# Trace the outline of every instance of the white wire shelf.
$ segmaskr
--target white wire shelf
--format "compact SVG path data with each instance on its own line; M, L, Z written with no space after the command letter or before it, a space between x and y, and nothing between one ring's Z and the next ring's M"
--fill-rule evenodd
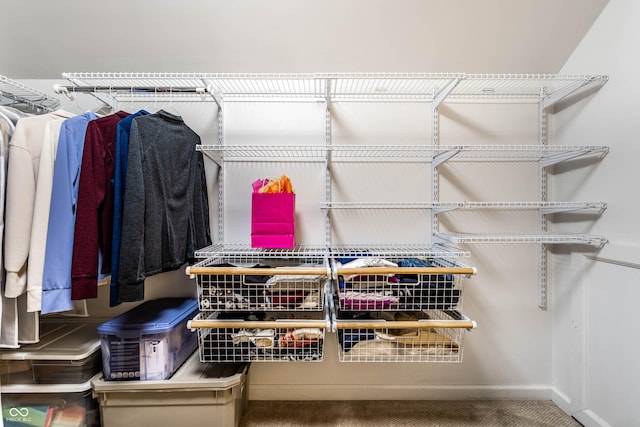
M599 214L605 210L607 205L603 202L557 202L535 201L501 202L492 201L482 202L476 202L466 201L461 203L461 209L470 210L538 210L544 214L550 214L577 211L594 211Z
M318 78L313 73L278 73L274 74L246 73L233 73L229 74L207 74L205 78L213 92L224 97L252 98L263 97L292 97L324 99L326 92L326 80Z
M565 160L586 155L606 155L609 147L603 146L585 146L573 145L569 146L551 145L466 145L452 146L442 145L438 146L428 145L405 146L401 145L369 145L349 146L334 145L329 148L332 152L333 159L346 158L377 158L405 157L420 160L437 161L441 158L456 160L473 160L478 159L507 160L511 161L518 160L542 160L545 165L550 165Z
M462 208L470 210L482 209L509 210L539 210L545 214L549 214L585 210L583 211L592 210L601 213L606 209L606 203L602 202L544 202L540 201L534 202L467 202L462 203Z
M328 153L327 148L321 145L237 145L230 146L213 145L209 144L196 146L196 150L202 152L221 166L223 162L277 161L326 161Z
M331 151L332 161L361 161L369 159L398 159L416 162L428 162L437 161L442 158L448 159L460 153L464 148L460 146L413 145L397 145L390 144L386 145L333 145L327 149Z
M4 76L0 75L0 105L5 106L11 106L25 112L34 113L40 113L53 111L58 108L60 104L59 100L33 88Z
M263 248L253 248L246 244L216 243L195 251L195 258L208 258L212 257L223 258L241 257L248 258L263 259L300 258L319 258L326 257L328 250L326 246L320 245L297 245L293 248L289 249Z
M470 257L470 252L450 247L445 244L423 245L397 244L389 244L343 245L337 245L332 245L329 249L329 256L336 258L344 258L366 256L371 256L385 258L407 258L411 257L426 258Z
M63 73L63 77L78 87L94 87L114 91L120 89L143 87L149 88L158 87L170 88L203 87L210 93L218 98L293 97L312 98L325 101L334 100L396 100L441 101L448 96L453 99L521 99L534 102L544 100L547 106L580 90L604 84L609 78L601 75L508 74L421 73L199 73Z
M466 160L521 161L540 161L542 166L547 167L563 161L567 161L579 157L591 155L604 157L610 149L606 146L552 145L461 145L457 146L415 145L302 145L298 146L293 145L203 145L196 148L207 154L217 162L225 161L276 160L288 159L295 160L311 160L325 161L330 153L332 162L346 161L383 160L397 159L414 162L434 162L438 165L446 161Z
M317 78L327 80L330 98L335 101L346 100L414 100L431 102L447 88L452 87L464 78L464 74L458 73L396 73L330 73L326 74L319 74Z
M548 99L549 105L578 91L603 85L607 82L608 77L603 75L572 75L550 74L467 74L450 94L451 99L528 99L536 101L544 97Z
M451 202L333 202L321 202L321 208L326 209L413 209L432 210L436 213L440 213L459 209L472 210L539 210L545 214L549 214L582 210L594 210L600 213L606 209L606 203L602 202L551 202L531 201L509 202L473 202L469 201Z
M576 158L591 155L603 157L608 153L609 148L605 146L556 145L463 145L454 160L493 160L524 161L539 160L544 168L545 167Z
M330 256L337 257L347 257L363 255L385 257L424 257L439 258L458 257L469 257L471 253L442 244L428 245L400 244L374 244L352 245L340 244L329 247L321 245L298 245L291 249L270 249L252 248L247 244L233 244L217 243L195 251L195 257L200 259L211 258L226 258L237 257L265 259L296 258L318 258Z
M457 244L470 243L482 244L486 243L529 244L573 244L590 245L600 247L607 243L607 239L601 236L582 234L546 233L512 233L508 234L492 233L445 233L439 232L434 234L435 241L439 243Z
M321 202L321 208L326 209L412 209L425 210L444 211L458 209L464 207L464 202L337 202L334 201L330 202Z

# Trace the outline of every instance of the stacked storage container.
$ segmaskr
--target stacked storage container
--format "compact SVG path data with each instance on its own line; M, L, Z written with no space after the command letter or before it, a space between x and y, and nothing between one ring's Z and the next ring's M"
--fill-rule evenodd
M145 302L130 310L98 326L97 330L101 337L104 379L108 381L123 380L167 380L189 357L195 351L197 344L196 335L189 331L186 326L188 321L199 312L196 299L186 298L163 298Z
M225 427L237 427L246 406L245 384L249 366L241 364L222 364L214 365L200 362L196 349L198 343L196 334L187 327L188 322L199 313L199 302L193 298L163 298L148 301L98 326L103 354L103 373L92 380L93 396L98 399L103 427L111 427L176 425L182 423L189 425L206 425L215 420L216 424Z
M0 351L0 378L3 421L5 427L32 425L33 426L72 426L97 427L101 425L99 416L98 403L92 396L91 380L99 375L101 368L100 338L96 331L97 322L71 318L59 319L51 319L43 318L40 325L40 343L25 345L19 349Z
M213 425L223 427L238 427L247 405L247 397L246 384L248 372L248 364L209 364L200 362L196 352L169 379L165 380L128 381L109 381L99 378L93 381L94 394L99 402L103 427L140 427L175 426L179 425L194 426Z

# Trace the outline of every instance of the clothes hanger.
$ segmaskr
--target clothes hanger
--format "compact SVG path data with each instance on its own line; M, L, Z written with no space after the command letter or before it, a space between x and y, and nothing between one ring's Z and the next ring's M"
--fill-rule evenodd
M13 121L6 115L4 113L1 109L0 111L0 118L1 118L8 123L9 129L10 127L11 132L14 132L15 130L15 125Z
M170 87L169 92L169 101L168 105L164 108L166 112L167 112L176 116L181 117L181 114L179 110L174 106L173 91L172 87Z
M4 109L4 107L0 106L0 117L5 120L8 124L11 131L11 132L15 131L15 121L11 118L15 115L5 114L5 110L8 114L10 112Z
M113 90L109 90L109 95L110 99L114 100L116 104L111 104L98 97L94 95L95 100L99 102L91 111L95 113L96 115L101 116L109 115L118 110L117 101L113 94Z

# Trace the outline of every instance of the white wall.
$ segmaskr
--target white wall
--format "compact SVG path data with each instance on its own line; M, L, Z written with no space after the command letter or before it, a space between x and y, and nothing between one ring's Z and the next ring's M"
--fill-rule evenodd
M634 0L612 0L562 69L562 73L595 73L608 75L610 80L598 93L580 100L572 108L558 111L555 116L556 143L563 144L608 145L611 153L601 162L584 168L556 167L553 189L557 198L601 201L608 202L608 209L600 220L569 223L559 220L554 226L560 231L581 229L606 236L610 241L598 255L605 258L638 264L640 260L640 223L637 219L640 203L636 189L640 176L636 161L640 156L640 146L637 142L640 126L637 96L640 91L640 59L637 54L637 47L640 42L640 3ZM640 294L640 269L588 260L583 254L558 250L553 260L556 266L553 287L553 384L557 392L556 401L586 425L634 426L640 424L640 406L636 403L640 392L640 376L636 360L640 345L636 338L640 330L640 322L634 310Z
M36 9L20 0L4 0L2 4L3 24L0 28L0 59L0 72L12 78L58 78L62 72L75 71L132 72L286 72L441 72L514 73L556 72L608 0L520 0L516 2L501 0L465 1L411 0L392 2L385 0L318 0L314 1L282 0L244 0L240 3L221 0L192 0L178 4L171 0L110 0L111 11L128 11L108 14L92 3L63 0L40 3ZM123 49L121 43L98 43L110 36L133 42L136 48Z

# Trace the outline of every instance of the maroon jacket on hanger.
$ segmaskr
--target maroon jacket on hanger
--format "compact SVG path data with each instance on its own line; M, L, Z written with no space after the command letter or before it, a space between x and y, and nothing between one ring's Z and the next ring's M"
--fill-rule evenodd
M97 298L99 254L102 254L101 274L109 274L111 264L111 246L113 219L113 187L115 152L116 127L118 122L130 114L119 110L118 112L92 121L88 125L85 138L83 155L80 173L72 259L72 285L71 300Z

